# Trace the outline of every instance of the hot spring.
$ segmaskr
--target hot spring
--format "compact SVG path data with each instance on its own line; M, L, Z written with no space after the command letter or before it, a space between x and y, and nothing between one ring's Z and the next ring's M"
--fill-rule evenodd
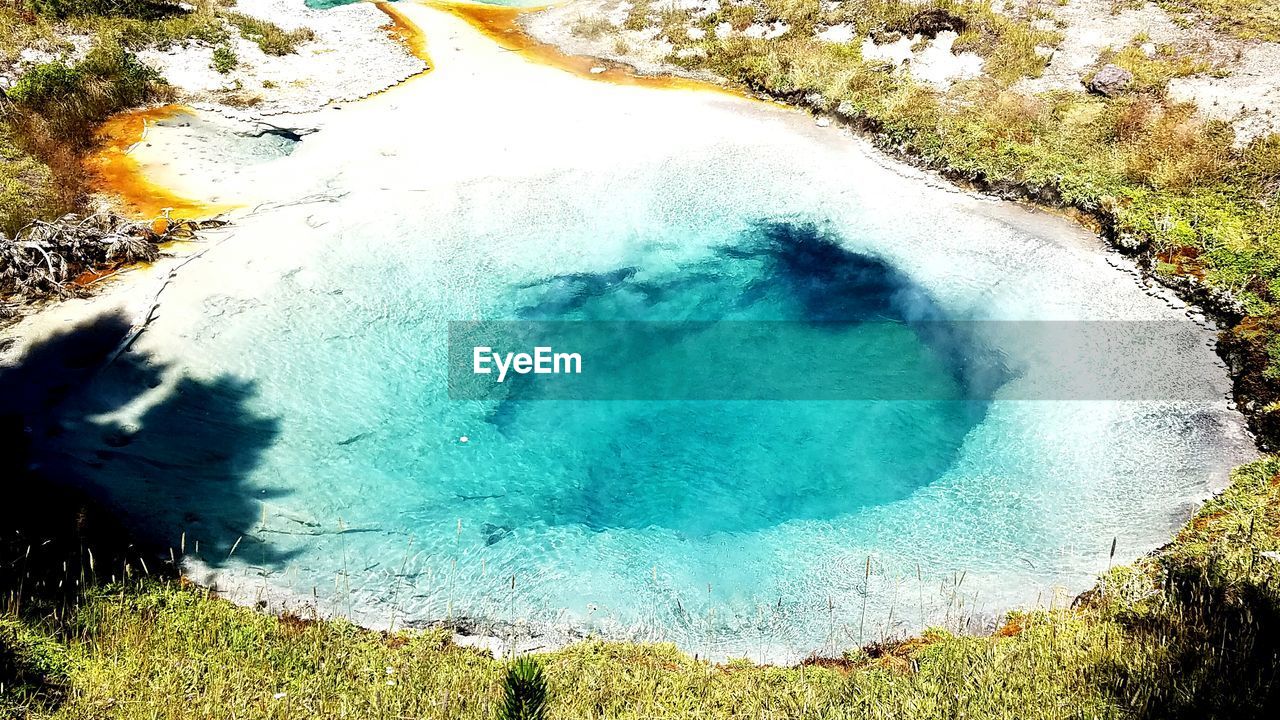
M68 433L58 451L152 538L185 553L190 573L245 600L343 614L380 626L452 621L482 633L580 633L673 641L692 652L794 656L936 625L979 627L1010 606L1067 601L1107 567L1158 547L1249 449L1206 332L1106 263L1092 239L1066 222L948 190L884 164L856 143L791 112L710 94L613 87L525 63L450 24L454 35L433 45L436 72L382 96L307 120L318 129L286 156L254 166L243 182L259 201L162 293L154 322L77 400L90 432ZM561 323L580 328L586 363L624 373L629 385L584 381L581 397L536 396L545 387L528 378L491 395L450 392L450 326ZM1168 359L1194 393L1170 392L1148 358L1129 354L1119 332L1115 377L1141 387L1131 396L1029 393L1063 376L1059 354L987 328L1013 322L1165 323L1178 328ZM796 385L787 348L824 347L813 383ZM713 346L735 372L702 374ZM867 392L865 378L892 379L889 393ZM616 326L675 328L638 338ZM755 348L773 363L741 362Z

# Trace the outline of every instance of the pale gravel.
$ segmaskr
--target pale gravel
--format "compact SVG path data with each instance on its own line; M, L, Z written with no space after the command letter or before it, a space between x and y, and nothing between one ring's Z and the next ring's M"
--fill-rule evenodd
M1209 117L1231 122L1236 132L1238 142L1242 143L1273 132L1280 132L1280 43L1252 43L1243 48L1241 60L1231 64L1231 74L1224 78L1201 76L1175 79L1170 82L1169 91L1173 97L1196 103L1202 113Z
M315 33L315 39L300 45L294 55L270 56L232 30L232 46L240 65L225 76L212 69L213 48L200 42L164 50L145 50L138 55L159 72L180 91L183 102L228 106L252 117L311 111L336 102L353 101L394 85L426 69L426 64L388 34L389 18L371 3L360 3L323 10L308 9L302 0L238 0L234 11L273 22L287 31L307 27Z
M1154 3L1112 12L1112 0L1066 0L1049 8L1054 19L1040 21L1041 28L1060 31L1064 38L1058 47L1041 49L1050 60L1042 77L1020 80L1013 89L1028 94L1064 89L1085 92L1082 78L1098 65L1100 54L1108 48L1121 48L1145 33L1150 48L1163 43L1197 53L1222 72L1172 80L1169 95L1176 100L1195 103L1205 117L1231 122L1240 145L1270 132L1280 132L1280 43L1245 41L1224 34L1205 24L1176 19ZM688 74L665 63L672 46L656 38L654 28L631 32L620 27L632 4L627 0L571 0L522 18L524 29L537 39L557 46L569 54L591 56L634 66L639 72ZM868 38L857 37L849 25L820 28L815 36L827 42L862 42L864 55L889 60L911 73L917 79L940 89L981 73L981 58L971 53L954 54L946 38L929 42L923 50L910 51L911 39L879 46ZM572 34L573 23L580 18L606 18L618 29L595 38L583 38ZM703 12L718 5L717 0L659 0L658 7L700 8ZM743 34L754 37L776 37L789 31L784 25L750 25ZM739 34L723 23L715 31L718 38ZM1005 8L1023 7L1027 0L1006 0ZM619 53L619 39L626 47Z
M1020 81L1014 88L1028 94L1056 89L1085 90L1081 79L1098 64L1100 54L1109 47L1118 49L1129 44L1139 35L1147 35L1149 43L1170 45L1194 52L1230 74L1223 78L1207 74L1172 80L1169 86L1170 96L1176 100L1195 103L1204 116L1232 123L1240 143L1280 129L1280 43L1245 41L1226 35L1203 23L1188 23L1182 18L1176 19L1151 1L1139 7L1112 12L1112 0L1066 0L1064 5L1051 9L1056 22L1042 23L1044 29L1056 29L1064 35L1060 46L1052 50L1051 59L1042 77Z

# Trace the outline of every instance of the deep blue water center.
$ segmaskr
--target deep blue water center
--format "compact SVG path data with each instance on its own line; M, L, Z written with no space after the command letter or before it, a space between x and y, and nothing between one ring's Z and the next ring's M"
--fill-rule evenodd
M598 336L577 335L577 350L588 337L587 361L651 369L666 376L696 375L706 361L705 337L739 339L716 368L734 367L733 378L714 374L708 382L770 383L770 375L793 381L789 363L759 365L754 359L779 349L811 346L840 348L831 371L855 384L863 377L882 377L885 365L893 366L897 382L930 389L926 399L906 402L858 399L786 401L698 400L699 387L686 391L694 400L646 401L643 386L628 394L640 400L503 400L486 409L485 421L513 451L501 468L450 474L460 497L487 498L469 507L489 507L483 525L487 542L497 542L507 530L534 525L580 525L594 530L664 528L689 536L753 531L797 520L828 520L864 507L898 501L947 471L968 431L982 420L987 405L963 387L967 374L954 364L967 356L954 335L929 332L944 315L925 290L881 259L850 251L812 224L758 223L735 242L712 249L706 257L658 270L635 265L606 271L555 276L511 289L516 315L525 320L584 321L661 321L675 328L658 339L625 329ZM547 468L516 448L547 448ZM757 338L760 327L773 336ZM706 319L722 323L708 330ZM620 376L605 372L606 383Z

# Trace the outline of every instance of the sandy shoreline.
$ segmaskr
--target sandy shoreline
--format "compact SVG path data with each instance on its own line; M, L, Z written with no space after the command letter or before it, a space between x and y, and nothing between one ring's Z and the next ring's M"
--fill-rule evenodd
M183 179L169 159L175 147L192 147L206 137L243 132L237 122L200 115L210 126L152 125L151 147L137 147L130 160L143 179L159 177L180 196L203 198L216 186L221 201L236 205L234 226L149 268L134 269L90 298L48 306L4 332L20 339L13 350L102 312L125 312L137 328L158 317L156 332L145 332L136 344L141 352L188 362L194 373L212 371L201 359L187 357L185 320L164 315L163 309L206 308L211 295L261 302L284 275L305 276L314 258L308 234L329 225L352 222L329 211L335 199L350 193L429 193L496 178L511 180L620 162L639 162L658 147L696 152L708 133L700 127L686 136L636 133L666 113L710 124L740 119L724 131L746 144L757 134L789 133L835 152L855 153L907 180L930 185L966 211L1032 233L1066 252L1097 257L1098 274L1124 272L1147 294L1150 289L1132 263L1114 254L1103 256L1098 238L1067 220L959 190L928 173L898 164L836 128L817 127L807 113L743 99L694 81L637 78L619 67L593 73L598 61L582 58L547 67L547 48L513 44L511 53L492 41L513 13L492 10L487 34L456 14L429 7L406 4L388 13L422 32L428 53L438 65L422 81L378 93L337 113L332 108L289 115L288 125L316 131L241 173L242 157L208 155L206 167ZM320 601L303 589L290 590L277 575L250 567L238 573L193 563L186 568L193 579L244 605L266 604L270 610L322 616L347 615L376 630L404 622L372 598ZM546 628L517 623L458 640L502 653L552 647L578 638L571 627ZM497 114L502 108L536 107L550 96L563 105L577 101L594 110L589 119L529 120L515 134ZM398 146L396 132L369 133L367 127L396 126L395 117L420 117L419 134L430 147L410 154ZM796 661L786 648L762 648L756 659L762 662ZM638 92L645 92L653 116L631 121ZM442 102L478 113L475 118L457 118L433 108ZM594 149L618 145L618 157L601 157ZM619 128L599 125L612 112L622 119ZM1170 295L1161 299L1172 309L1177 301ZM619 147L619 132L631 141Z

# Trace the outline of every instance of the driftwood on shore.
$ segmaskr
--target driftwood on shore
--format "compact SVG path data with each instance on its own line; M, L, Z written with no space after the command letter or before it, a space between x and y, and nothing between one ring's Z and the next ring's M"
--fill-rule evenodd
M161 245L169 241L194 239L200 230L224 225L225 221L174 219L166 215L153 221L132 221L110 212L99 212L86 216L68 214L54 221L37 220L20 229L12 239L0 232L0 298L23 302L53 297L62 298L81 294L91 282L124 265L155 260L160 254Z

